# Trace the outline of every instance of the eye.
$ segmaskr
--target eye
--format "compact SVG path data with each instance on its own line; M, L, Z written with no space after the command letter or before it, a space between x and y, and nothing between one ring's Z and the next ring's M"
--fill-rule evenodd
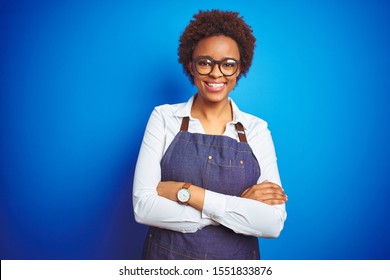
M235 68L237 64L237 62L231 59L229 59L227 60L222 63L222 67L226 69L228 69Z
M197 61L197 65L201 67L208 67L212 66L212 61L208 59L200 59Z

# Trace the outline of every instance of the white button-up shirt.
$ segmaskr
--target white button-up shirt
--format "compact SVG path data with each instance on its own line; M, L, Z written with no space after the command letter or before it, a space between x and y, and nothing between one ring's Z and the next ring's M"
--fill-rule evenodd
M194 99L194 95L188 102L179 104L158 106L153 111L148 122L140 150L135 171L133 189L133 202L135 218L137 222L153 226L181 232L195 232L205 226L212 225L217 226L221 224L238 233L260 237L277 237L282 229L286 218L285 204L271 206L261 202L249 199L217 193L206 189L203 210L199 211L195 208L177 203L158 195L156 188L161 179L161 169L160 162L164 154L176 135L179 131L183 117L190 117L188 132L196 133L205 133L200 121L191 117L190 113ZM243 124L248 142L259 163L261 170L261 175L258 181L259 184L265 180L281 185L273 142L266 122L252 115L240 111L234 102L230 99L233 112L233 120L226 125L226 129L223 135L230 137L238 141L238 135L234 125L239 121Z

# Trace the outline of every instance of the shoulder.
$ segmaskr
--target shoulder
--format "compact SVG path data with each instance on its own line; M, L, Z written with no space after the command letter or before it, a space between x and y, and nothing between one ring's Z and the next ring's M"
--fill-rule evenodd
M183 102L185 103L170 104L166 104L160 105L155 107L152 114L158 114L164 117L174 117L176 116L185 108L187 103Z
M243 117L246 121L248 125L249 126L253 125L260 126L268 126L268 123L263 119L254 115L245 112L241 112L241 113Z
M262 130L267 129L268 125L266 121L254 115L240 110L237 105L236 105L232 99L230 99L231 101L233 112L233 118L234 122L241 122L245 129L247 133L253 133L253 132Z
M248 142L252 147L253 148L257 147L263 143L268 142L271 138L271 133L268 127L268 122L261 118L251 114L244 112L239 113L241 114L240 119L241 119L245 129L245 131L247 135Z
M170 130L177 131L179 126L181 122L181 118L185 112L185 108L187 103L179 103L175 104L167 104L156 106L152 112L150 116L149 121L150 126L156 126L163 127L166 131Z
M261 118L256 116L249 113L243 112L241 110L240 114L240 118L247 132L250 133L260 132L261 131L268 130L268 124L265 120Z

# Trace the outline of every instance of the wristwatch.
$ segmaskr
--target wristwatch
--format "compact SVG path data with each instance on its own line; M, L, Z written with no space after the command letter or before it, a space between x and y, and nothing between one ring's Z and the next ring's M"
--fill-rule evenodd
M191 194L190 193L188 189L192 184L190 183L185 183L178 192L177 195L178 200L179 204L189 205L188 204L188 202L190 199Z

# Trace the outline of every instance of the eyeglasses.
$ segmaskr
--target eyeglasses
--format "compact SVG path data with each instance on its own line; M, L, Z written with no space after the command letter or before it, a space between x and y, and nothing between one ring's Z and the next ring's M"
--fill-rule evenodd
M201 56L203 57L198 57L194 59L193 60L193 64L194 63L196 71L201 75L208 75L213 71L215 64L217 64L221 73L225 76L231 76L235 74L237 72L240 61L232 58L226 58L222 60L213 60L209 57L207 57Z

